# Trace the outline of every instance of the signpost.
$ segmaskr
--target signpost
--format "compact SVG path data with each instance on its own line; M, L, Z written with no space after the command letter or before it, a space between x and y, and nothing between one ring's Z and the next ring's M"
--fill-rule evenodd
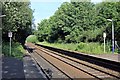
M106 33L103 33L104 43L104 54L105 52L105 45Z
M11 54L11 42L12 32L10 32L9 31L8 36L10 39L10 56Z

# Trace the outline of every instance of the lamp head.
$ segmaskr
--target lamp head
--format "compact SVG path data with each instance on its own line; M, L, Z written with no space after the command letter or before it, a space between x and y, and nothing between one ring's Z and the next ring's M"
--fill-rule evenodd
M0 15L0 18L7 16L5 15Z
M112 22L112 19L107 19L107 20Z

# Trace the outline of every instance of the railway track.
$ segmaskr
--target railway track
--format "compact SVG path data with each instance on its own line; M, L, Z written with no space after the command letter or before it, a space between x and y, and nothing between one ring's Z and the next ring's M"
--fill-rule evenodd
M75 58L62 54L61 54L57 52L52 51L48 49L38 46L32 45L33 46L37 49L34 50L34 54L36 54L44 59L59 70L64 74L70 79L81 78L81 79L84 78L83 80L86 78L93 79L102 80L106 79L104 80L111 80L109 79L116 80L120 79L120 76L117 74L119 74L119 70L118 73L116 70L112 70L110 69L104 68L95 64L92 64L88 62L81 60L79 60ZM59 65L61 64L62 66ZM69 70L66 70L67 69Z
M120 68L119 70L120 66L120 62L113 61L101 58L92 56L92 55L80 53L66 50L55 48L51 47L38 44L35 45L37 45L45 48L59 53L64 55L72 57L80 60L88 62L94 64L107 68L112 70L120 72Z
M70 80L70 77L64 73L63 71L62 71L50 62L51 62L46 59L45 58L39 55L38 55L38 53L35 52L33 52L33 54L31 53L31 49L28 48L27 49L29 53L29 55L31 56L33 60L36 62L37 66L39 66L40 69L43 71L44 74L44 73L47 79L45 79L45 80L51 80L51 77L53 79L57 78L57 79ZM46 62L47 62L47 65L46 65ZM53 75L54 75L54 76ZM44 79L43 80L44 80Z

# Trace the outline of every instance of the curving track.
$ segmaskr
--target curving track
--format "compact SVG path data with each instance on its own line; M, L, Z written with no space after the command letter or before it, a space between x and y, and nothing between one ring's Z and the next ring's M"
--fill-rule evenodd
M34 54L36 54L36 55L41 57L52 65L65 75L70 79L80 78L84 80L85 79L89 79L93 80L91 79L101 80L106 79L104 80L115 79L113 80L117 79L116 80L120 79L120 76L118 75L119 73L119 71L117 71L105 68L92 63L87 62L82 60L79 60L75 58L62 54L53 51L39 46L37 46L33 44L29 44L28 46L33 47L35 47Z

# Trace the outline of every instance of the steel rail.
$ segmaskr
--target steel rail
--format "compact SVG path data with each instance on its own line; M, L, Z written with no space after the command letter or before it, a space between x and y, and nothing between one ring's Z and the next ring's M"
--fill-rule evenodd
M63 54L77 59L89 62L90 63L94 64L107 68L115 71L120 72L120 68L119 70L120 66L120 62L111 61L109 60L96 57L88 55L75 52L67 51L69 50L64 50L56 48L51 47L38 44L36 44L36 45L46 48L50 50L52 50L61 54Z
M29 53L29 54L35 62L37 65L42 71L45 75L47 79L47 80L51 80L49 76L47 74L42 67L35 58L36 57L31 56L30 53L29 48L27 48L27 49Z
M39 52L33 51L35 52L41 57L53 66L65 75L71 80L73 80L70 76L60 69L49 61L38 53Z
M79 64L81 64L85 66L93 69L101 72L106 74L117 78L120 79L120 77L117 76L109 73L110 72L106 72L101 70L88 65L84 63L79 62L70 58L69 58L66 56L64 56L60 54L58 54L52 51L45 49L46 50L49 52L54 53L54 54L64 58L75 62ZM46 51L41 50L44 52ZM46 53L48 54L47 51ZM49 55L50 55L50 54L49 53Z

